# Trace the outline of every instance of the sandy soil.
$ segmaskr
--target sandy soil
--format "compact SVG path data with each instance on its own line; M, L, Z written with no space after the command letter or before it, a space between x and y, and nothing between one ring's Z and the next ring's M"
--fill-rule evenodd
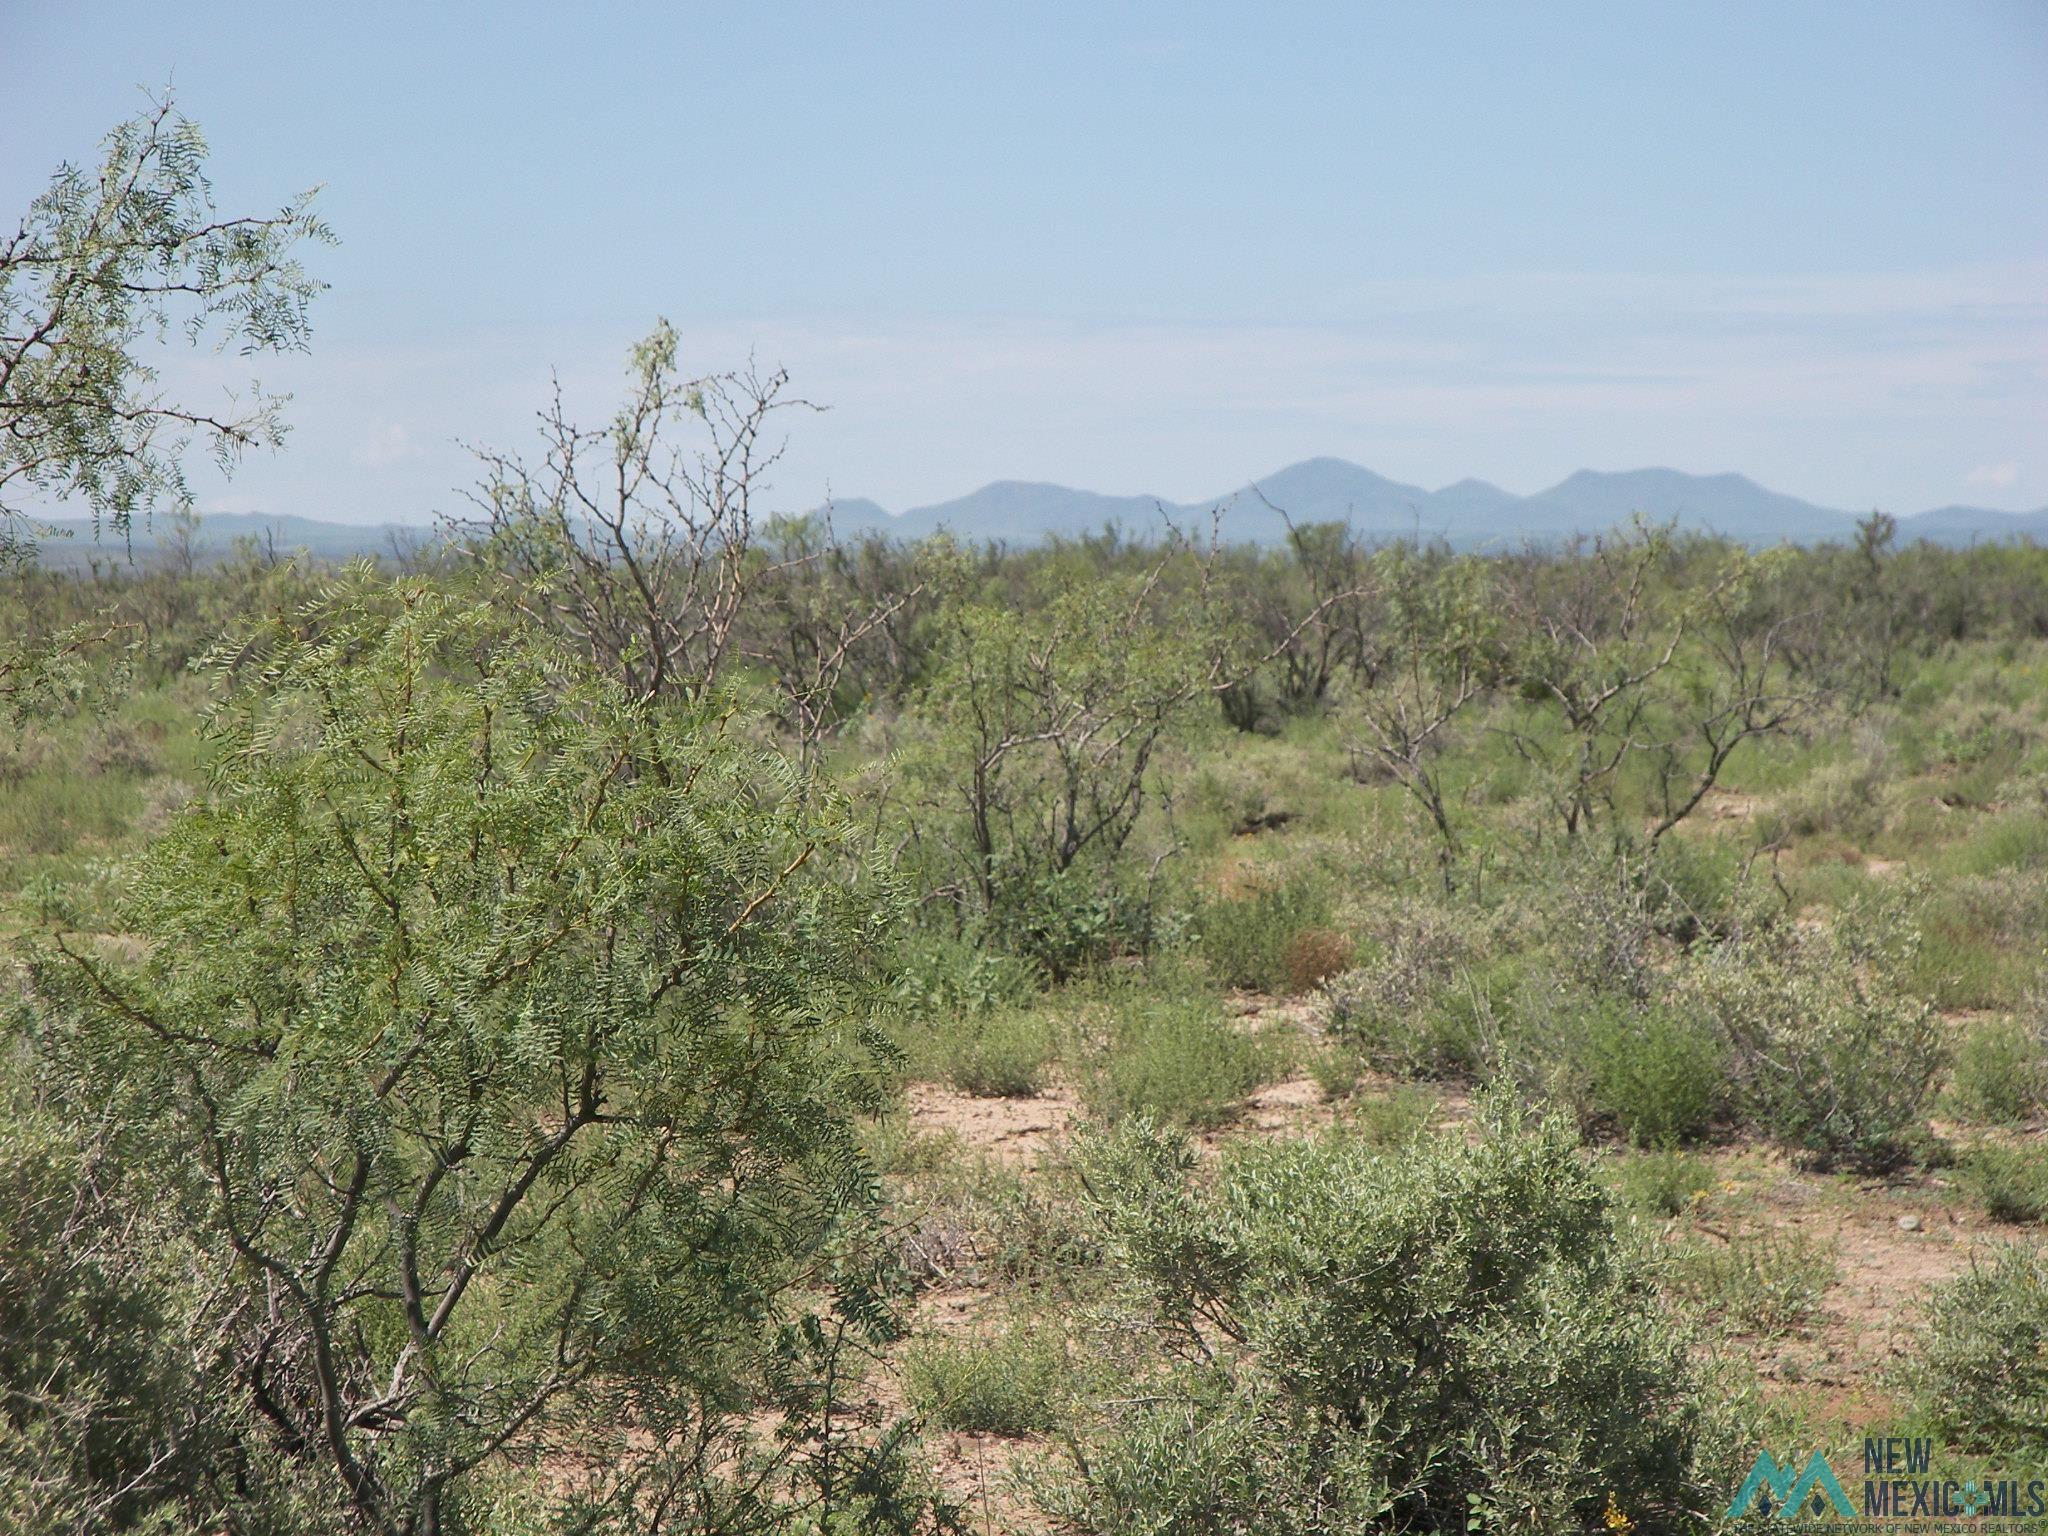
M1994 1222L1941 1174L1895 1184L1855 1181L1802 1170L1780 1149L1745 1142L1699 1151L1722 1175L1710 1215L1679 1220L1695 1236L1789 1228L1833 1255L1839 1270L1811 1322L1787 1338L1726 1340L1717 1347L1756 1365L1763 1398L1799 1408L1810 1422L1849 1435L1897 1416L1897 1373L1925 1332L1930 1292L1966 1269L1981 1245L2026 1234ZM1044 1171L1083 1112L1070 1086L1057 1080L1036 1098L980 1099L929 1083L909 1089L910 1120L919 1132L951 1135L967 1153L984 1155L1030 1179ZM943 1485L967 1508L971 1529L988 1532L1038 1529L1011 1473L1019 1458L1041 1447L1035 1439L952 1432L930 1436L926 1444ZM1242 1137L1302 1137L1324 1131L1352 1112L1353 1105L1327 1103L1314 1079L1298 1072L1262 1087L1247 1099L1237 1120L1199 1139L1209 1156ZM939 1277L916 1304L915 1331L925 1335L971 1332L1004 1304L999 1291L976 1287L966 1273ZM1230 1005L1246 1031L1293 1029L1312 1035L1314 1025L1300 1005L1240 994ZM1469 1095L1438 1084L1442 1123L1455 1126L1471 1119ZM1399 1085L1367 1073L1358 1090L1361 1097L1381 1095Z
M1029 1098L978 1098L941 1085L921 1083L911 1085L907 1092L909 1120L916 1131L927 1134L950 1134L966 1147L1029 1173L1037 1170L1053 1152L1080 1114L1078 1100L1067 1085L1055 1079L1037 1095Z

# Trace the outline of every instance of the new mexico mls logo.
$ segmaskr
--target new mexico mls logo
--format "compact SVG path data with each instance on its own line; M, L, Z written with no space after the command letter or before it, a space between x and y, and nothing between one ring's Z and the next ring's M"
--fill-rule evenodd
M1777 1519L1797 1519L1816 1492L1824 1496L1838 1516L1854 1519L1855 1511L1821 1452L1814 1452L1795 1481L1787 1468L1781 1468L1768 1450L1761 1451L1727 1511L1728 1519L1741 1515L1768 1489Z

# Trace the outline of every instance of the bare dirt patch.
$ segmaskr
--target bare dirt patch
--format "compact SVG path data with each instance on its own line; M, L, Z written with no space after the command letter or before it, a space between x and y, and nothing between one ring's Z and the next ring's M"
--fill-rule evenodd
M1305 1076L1292 1076L1257 1089L1246 1101L1241 1118L1233 1129L1235 1134L1291 1138L1305 1137L1326 1130L1334 1123L1335 1113L1315 1081Z
M1078 1102L1069 1085L1055 1078L1036 1095L1028 1098L986 1098L969 1095L939 1084L913 1083L906 1093L911 1126L923 1134L950 1134L966 1147L1024 1172L1034 1172L1046 1162L1081 1112Z
M1836 1252L1841 1276L1823 1297L1814 1342L1821 1354L1812 1378L1826 1385L1873 1384L1908 1354L1929 1323L1929 1293L1968 1267L1970 1249L1985 1237L1954 1210L1906 1208L1906 1202L1859 1200L1851 1209L1794 1219L1797 1225ZM1900 1219L1919 1222L1917 1227L1900 1228Z
M1763 803L1760 796L1729 790L1715 789L1710 791L1702 806L1710 820L1747 820L1753 818Z
M1838 1269L1810 1322L1791 1337L1760 1344L1746 1356L1756 1363L1764 1398L1798 1405L1808 1417L1848 1427L1893 1421L1899 1413L1896 1373L1917 1347L1931 1321L1930 1298L1935 1289L1967 1269L1976 1248L2002 1232L1939 1180L1896 1187L1800 1172L1779 1152L1732 1148L1709 1154L1734 1176L1720 1188L1743 1187L1745 1205L1701 1224L1719 1235L1777 1230L1796 1234L1832 1256Z

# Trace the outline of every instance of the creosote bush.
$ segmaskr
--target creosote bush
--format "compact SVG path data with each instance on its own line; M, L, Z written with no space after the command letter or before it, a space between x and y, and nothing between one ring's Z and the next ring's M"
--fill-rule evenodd
M1649 1273L1616 1234L1606 1201L1566 1121L1531 1124L1495 1101L1478 1145L1448 1134L1387 1151L1342 1137L1233 1148L1207 1181L1184 1143L1140 1121L1084 1140L1079 1163L1112 1262L1165 1348L1137 1382L1107 1394L1068 1468L1040 1486L1044 1507L1075 1530L1094 1533L1462 1529L1480 1504L1510 1529L1573 1530L1593 1527L1611 1495L1647 1529L1702 1529L1717 1492L1702 1464L1709 1431L1683 1337L1659 1307Z
M1634 1008L1619 1003L1596 1004L1584 1012L1578 1044L1594 1111L1611 1118L1630 1142L1643 1147L1668 1147L1696 1140L1707 1128L1717 1110L1727 1079L1728 1047L1711 1020L1687 1009L1656 1005Z

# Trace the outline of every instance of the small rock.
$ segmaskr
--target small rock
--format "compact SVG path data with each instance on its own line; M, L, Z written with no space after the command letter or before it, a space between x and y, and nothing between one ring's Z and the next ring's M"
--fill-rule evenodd
M1901 1231L1916 1232L1923 1229L1923 1219L1917 1215L1910 1214L1899 1217L1896 1224Z

